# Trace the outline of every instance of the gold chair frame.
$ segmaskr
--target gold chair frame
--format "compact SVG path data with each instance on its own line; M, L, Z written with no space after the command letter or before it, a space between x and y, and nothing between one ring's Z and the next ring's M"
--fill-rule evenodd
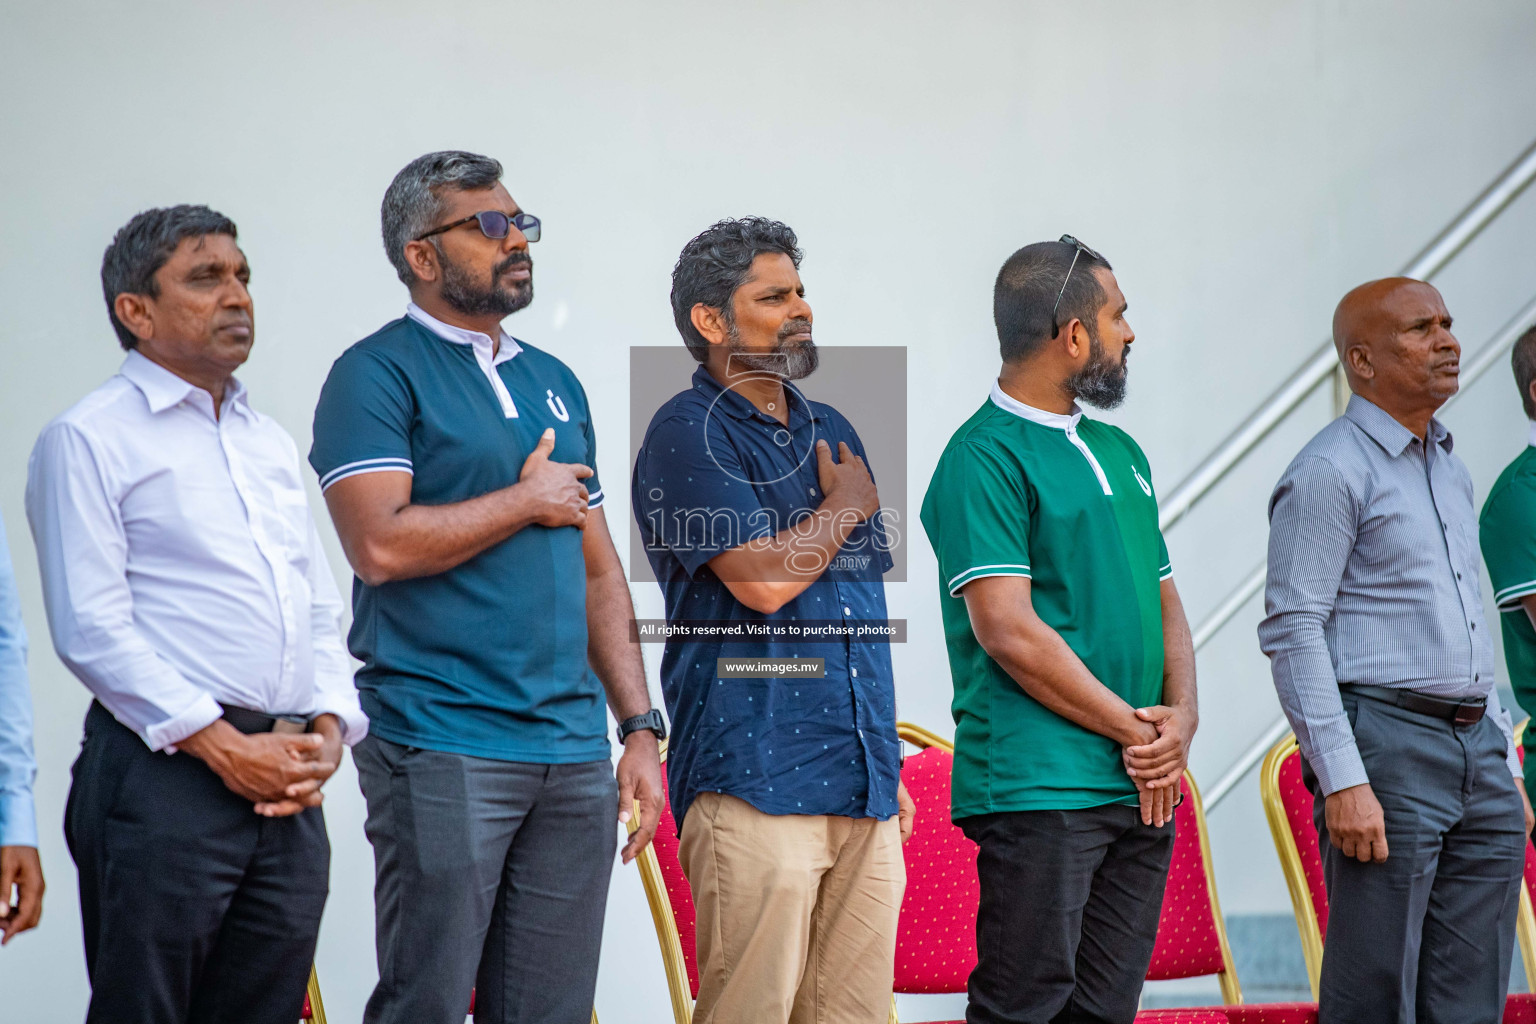
M1261 799L1291 899L1313 999L1319 998L1319 982L1323 953L1323 938L1317 923L1316 910L1306 879L1299 852L1280 794L1279 776L1284 760L1295 752L1299 757L1299 748L1294 733L1289 733L1270 748L1260 768ZM1528 984L1536 985L1536 914L1522 876L1517 908L1516 932ZM1525 726L1522 721L1515 734L1516 743L1520 742Z
M310 1021L314 1024L327 1024L317 973L316 967L313 962L306 989L311 1011Z

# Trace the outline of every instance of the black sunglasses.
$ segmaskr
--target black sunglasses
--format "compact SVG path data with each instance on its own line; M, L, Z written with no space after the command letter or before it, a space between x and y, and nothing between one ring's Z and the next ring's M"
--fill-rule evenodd
M1082 243L1071 234L1063 234L1058 241L1074 246L1074 254L1072 262L1060 288L1051 315L1051 338L1057 338L1060 328L1057 322L1057 312L1066 287L1070 280L1077 261L1082 254L1086 253L1091 259L1103 262L1103 258L1099 253Z
M539 241L541 233L541 223L539 218L523 211L509 216L505 212L492 210L479 212L421 234L413 240L419 241L477 220L481 231L489 239L502 239L507 237L512 226L516 226L530 244Z

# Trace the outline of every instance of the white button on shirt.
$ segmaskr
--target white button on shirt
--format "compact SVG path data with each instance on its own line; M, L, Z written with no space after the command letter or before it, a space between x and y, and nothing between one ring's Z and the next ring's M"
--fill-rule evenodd
M311 515L294 442L276 422L252 409L242 384L231 380L218 418L209 394L132 351L117 374L44 429L30 459L25 505L38 551L50 629L59 656L112 714L157 750L172 746L221 717L219 702L274 714L337 714L349 744L367 732L340 632L341 603Z

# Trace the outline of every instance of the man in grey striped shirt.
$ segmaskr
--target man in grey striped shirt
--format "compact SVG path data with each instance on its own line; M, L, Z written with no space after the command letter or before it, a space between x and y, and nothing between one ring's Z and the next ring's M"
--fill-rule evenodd
M1531 816L1513 746L1510 718L1497 701L1493 652L1480 599L1477 518L1469 472L1452 451L1453 437L1432 414L1457 390L1460 352L1443 299L1430 284L1401 278L1366 283L1345 295L1334 316L1334 339L1353 395L1345 412L1306 445L1284 473L1271 498L1266 615L1258 631L1281 702L1304 754L1303 775L1314 796L1330 910L1321 978L1320 1023L1418 1020L1493 1024L1501 1019L1507 987L1525 839Z

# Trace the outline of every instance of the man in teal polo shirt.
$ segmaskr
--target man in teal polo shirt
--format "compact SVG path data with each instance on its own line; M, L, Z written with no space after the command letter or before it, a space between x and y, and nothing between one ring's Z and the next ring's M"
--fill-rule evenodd
M1525 331L1513 346L1511 360L1514 377L1529 424L1529 443L1503 471L1488 496L1479 519L1480 542L1501 619L1505 662L1516 700L1528 716L1536 710L1536 326ZM1536 792L1536 731L1527 726L1523 741L1525 752L1524 771L1527 793Z
M376 858L376 940L380 977L363 1020L391 1024L460 1024L474 989L477 1021L586 1024L590 1017L617 824L640 799L640 827L623 851L631 861L653 834L662 803L658 748L663 720L652 710L637 649L627 636L634 608L604 517L590 410L581 384L562 361L503 332L499 322L533 298L529 243L539 239L540 221L518 207L501 183L499 162L473 153L439 152L416 159L397 175L383 199L385 251L412 295L406 315L348 349L335 363L318 402L311 459L356 578L350 649L363 663L356 682L372 721L369 741L354 749ZM604 689L626 749L615 775L610 760Z
M952 437L933 476L920 516L939 560L943 618L954 684L955 752L952 817L979 847L978 963L969 981L968 1022L1132 1021L1152 952L1173 840L1173 807L1197 720L1193 648L1160 530L1149 462L1124 430L1084 417L1077 401L1111 409L1123 400L1132 331L1125 319L1126 303L1107 261L1069 236L1019 249L1002 267L994 289L994 313L1004 365L987 401Z

